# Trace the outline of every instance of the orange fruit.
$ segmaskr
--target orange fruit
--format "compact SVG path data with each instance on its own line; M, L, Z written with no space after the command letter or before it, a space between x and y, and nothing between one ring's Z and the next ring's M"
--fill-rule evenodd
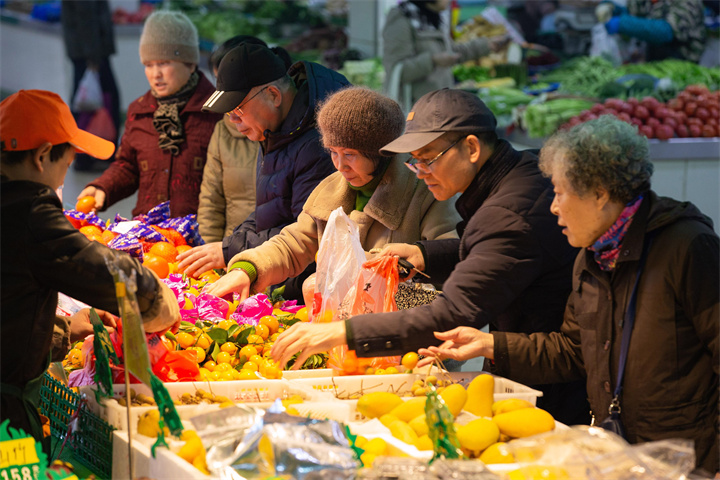
M185 245L178 245L177 244L176 249L178 253L179 254L183 253L187 251L192 250L192 247L188 245L184 244Z
M279 327L279 321L275 316L271 315L268 315L261 317L259 323L268 327L270 335L276 333Z
M190 333L184 332L179 332L176 336L176 340L182 349L188 349L195 344L195 338Z
M165 259L168 262L175 262L178 254L177 250L173 244L166 242L157 242L152 245L148 253L152 254Z
M407 352L402 358L401 364L408 370L412 370L417 364L419 360L418 354L414 352Z
M78 200L75 207L76 210L87 214L91 212L95 207L95 198L92 196L86 196L79 199Z
M105 230L102 234L102 238L105 244L109 243L111 241L117 236L119 235L119 234L110 230Z
M251 358L253 355L257 355L257 349L254 347L250 345L245 345L247 346L242 347L240 351L240 357L244 357L243 356L247 359Z
M79 231L88 237L91 235L96 235L102 237L103 231L103 230L98 227L94 225L87 225L80 228Z
M270 333L269 330L268 326L264 324L260 324L255 327L255 334L259 336L263 339L263 341L267 339Z
M294 314L295 318L296 318L303 322L307 322L309 320L307 307L303 307Z
M146 254L142 265L155 272L160 278L167 278L169 271L169 265L168 261L163 258L159 257L155 255Z

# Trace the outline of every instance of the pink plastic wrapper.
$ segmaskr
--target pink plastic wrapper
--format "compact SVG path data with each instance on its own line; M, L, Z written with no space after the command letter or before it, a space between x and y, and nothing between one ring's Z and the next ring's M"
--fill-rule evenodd
M280 308L282 311L294 314L300 310L305 307L302 305L297 305L297 300L286 300L288 301L284 301Z
M199 316L204 320L215 320L217 319L224 320L227 316L229 309L229 305L227 301L213 295L205 293L201 293L197 298L194 303L197 309Z
M260 318L266 315L271 315L273 311L273 308L266 294L258 294L258 295L250 297L238 305L236 312L230 315L230 319L234 320L239 324L247 324L255 326L259 324Z

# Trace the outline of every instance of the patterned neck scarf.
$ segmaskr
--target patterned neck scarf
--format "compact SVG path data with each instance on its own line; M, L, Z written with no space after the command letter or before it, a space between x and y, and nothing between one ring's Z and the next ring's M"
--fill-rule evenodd
M178 155L180 150L179 146L185 141L184 130L179 114L182 109L187 103L194 92L199 81L199 75L196 70L191 75L188 81L179 91L172 95L164 97L159 97L151 90L152 95L157 99L158 107L153 116L153 125L159 135L158 144L161 150L169 150L172 155Z
M594 259L602 271L612 271L615 267L620 250L622 241L628 229L632 222L634 215L638 210L643 199L642 193L640 196L628 203L612 226L602 235L598 239L589 249L594 252Z

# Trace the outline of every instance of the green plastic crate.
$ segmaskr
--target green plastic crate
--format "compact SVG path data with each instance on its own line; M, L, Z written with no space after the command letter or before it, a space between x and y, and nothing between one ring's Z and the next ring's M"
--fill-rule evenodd
M77 411L77 427L64 447L73 451L73 456L101 478L110 480L112 472L112 437L113 427L93 413L82 403L80 395L76 393L48 374L45 374L40 391L41 401L40 408L42 413L50 419L51 431L52 436L59 442L63 442L68 432L68 426L74 415Z

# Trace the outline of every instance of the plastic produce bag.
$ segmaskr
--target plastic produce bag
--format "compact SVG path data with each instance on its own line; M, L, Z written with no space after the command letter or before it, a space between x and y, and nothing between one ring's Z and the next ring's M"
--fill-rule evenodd
M331 213L321 239L317 258L316 283L311 311L312 321L317 322L326 322L336 318L336 313L347 293L353 285L365 259L365 254L360 242L358 227L344 212L341 206Z
M609 35L604 25L604 24L599 23L594 25L591 31L591 41L590 56L593 57L599 56L604 58L611 62L618 67L622 62L622 55L615 35Z
M380 256L364 263L356 278L355 283L345 296L338 312L337 319L342 320L355 315L371 313L380 313L397 311L395 296L397 292L399 280L398 269L398 258L394 256ZM348 350L346 346L340 346L332 349L329 356L328 365L341 375L365 374L369 366L376 369L399 365L401 358L397 356L366 358L357 358L354 351Z
M98 72L87 67L78 85L72 104L72 110L78 112L88 111L93 112L103 107L103 95Z

